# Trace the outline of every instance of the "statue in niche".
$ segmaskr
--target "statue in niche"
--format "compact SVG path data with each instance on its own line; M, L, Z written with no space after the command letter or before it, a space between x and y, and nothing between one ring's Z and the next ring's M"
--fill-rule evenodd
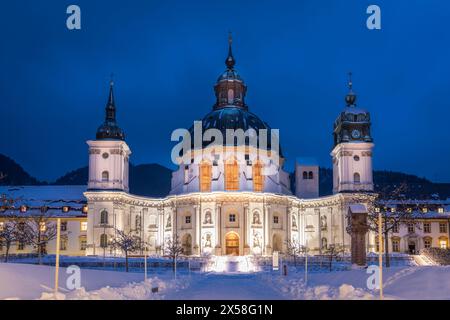
M326 229L327 227L327 220L326 216L321 216L320 225L322 230Z
M211 212L207 211L205 214L205 216L203 224L212 224Z
M260 220L260 216L258 212L254 212L253 215L253 224L259 225L260 224L261 224Z
M261 236L259 232L255 231L253 231L253 247L259 247L260 249L261 245Z
M204 237L204 247L209 248L211 248L211 235L210 233L206 233Z
M166 228L170 228L171 226L171 215L169 214L167 219Z
M293 228L297 228L296 216L294 214L292 217L292 226Z

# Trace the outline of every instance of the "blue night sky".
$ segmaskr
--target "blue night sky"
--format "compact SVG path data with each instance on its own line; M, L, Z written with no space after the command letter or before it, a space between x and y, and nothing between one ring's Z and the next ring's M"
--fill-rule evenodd
M233 31L236 68L248 86L247 102L251 111L280 131L281 144L290 169L296 156L316 157L322 166L331 167L332 123L345 105L347 73L351 69L359 106L370 110L373 122L372 133L375 141L374 168L401 171L427 177L434 181L450 181L450 134L449 130L450 106L450 2L445 0L373 1L358 0L228 1L94 1L90 0L56 1L16 1L3 2L0 13L0 105L3 122L0 131L0 152L11 157L38 179L52 180L72 169L87 165L87 140L95 138L96 129L103 121L110 74L115 73L115 91L119 123L126 133L126 140L133 152L131 161L135 164L156 162L171 167L170 152L175 143L170 141L170 133L177 128L187 128L210 111L214 102L213 86L219 74L224 71L228 30ZM80 5L82 13L82 30L70 32L66 27L66 7L71 4ZM382 12L382 31L366 29L366 7L371 4L380 5Z

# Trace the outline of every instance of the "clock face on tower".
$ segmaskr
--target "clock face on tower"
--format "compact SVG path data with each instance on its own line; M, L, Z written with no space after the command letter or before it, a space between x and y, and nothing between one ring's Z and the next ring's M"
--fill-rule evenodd
M360 131L356 129L354 129L351 134L354 139L356 139L360 138Z

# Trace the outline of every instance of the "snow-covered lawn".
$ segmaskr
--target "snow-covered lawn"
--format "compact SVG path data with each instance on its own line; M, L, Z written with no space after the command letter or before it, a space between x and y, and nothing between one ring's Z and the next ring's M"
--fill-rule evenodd
M185 300L210 299L238 300L247 299L251 300L280 299L378 299L378 293L367 288L368 275L365 269L357 269L309 274L307 287L304 282L304 273L300 269L297 273L293 268L289 268L288 276L284 276L279 272L266 271L253 273L233 273L195 272L190 275L184 273L175 280L170 269L164 269L156 273L150 272L148 282L143 281L144 273L131 273L85 269L81 270L81 289L70 291L65 289L67 276L65 268L60 268L60 294L57 298L66 299L162 299ZM387 299L450 299L450 267L430 266L400 266L384 269L384 294ZM47 299L55 298L52 294L54 277L54 268L50 266L42 266L26 264L0 263L0 299ZM152 292L155 287L158 287L158 292Z
M66 268L60 268L59 285L61 294L57 298L72 299L163 299L166 293L183 288L188 285L188 280L186 276L182 276L175 282L173 279L172 273L167 271L157 275L149 274L147 282L143 282L144 278L143 273L132 273L81 269L81 288L73 291L66 289L66 279L71 275L66 274ZM54 298L53 294L54 282L54 267L24 264L6 263L0 263L0 278L1 282L0 291L0 299L47 299ZM158 287L158 293L152 293L153 287Z
M319 300L328 299L379 299L378 292L367 289L367 280L369 276L364 269L357 269L349 271L308 274L308 286L305 286L304 277L303 273L294 273L286 277L278 275L274 277L267 274L262 276L265 280L272 288L276 288L287 299L315 299ZM450 266L415 266L405 267L397 267L385 268L383 272L383 279L384 297L387 299L441 299L450 300Z

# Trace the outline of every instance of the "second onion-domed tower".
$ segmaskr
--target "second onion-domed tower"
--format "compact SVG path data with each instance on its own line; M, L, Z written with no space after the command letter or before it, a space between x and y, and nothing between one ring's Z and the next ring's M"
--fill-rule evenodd
M367 191L373 191L372 158L372 152L374 145L370 130L371 126L370 113L366 110L357 107L356 102L356 96L352 89L351 72L349 75L349 92L345 99L347 105L337 118L334 124L334 128L333 132L334 138L334 147L331 154L333 161L333 193Z

